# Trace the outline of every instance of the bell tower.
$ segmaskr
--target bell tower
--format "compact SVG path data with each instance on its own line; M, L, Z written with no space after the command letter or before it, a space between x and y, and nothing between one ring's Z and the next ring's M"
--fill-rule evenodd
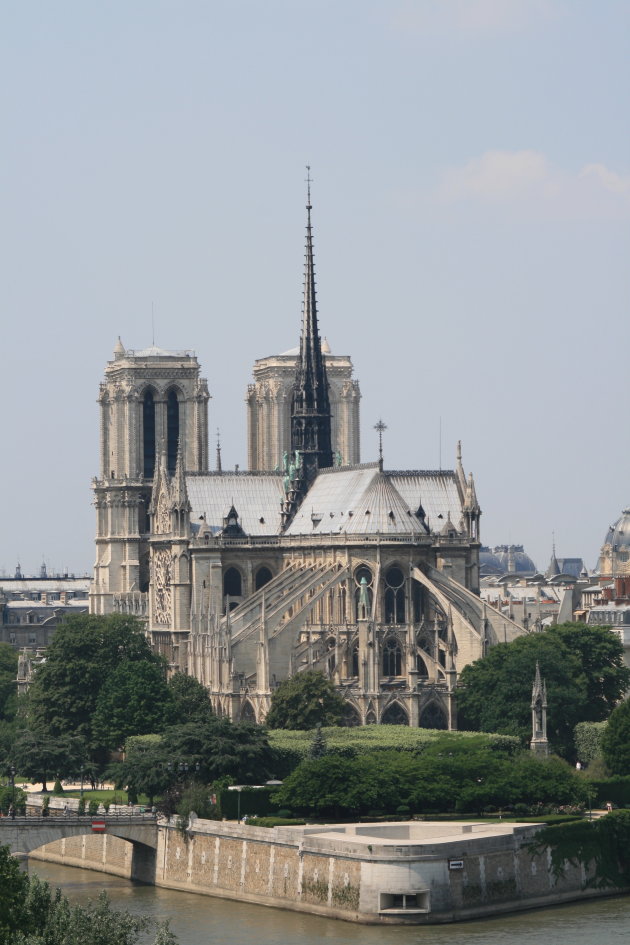
M154 346L141 350L126 350L119 338L112 361L108 362L98 398L100 409L100 472L93 485L97 513L96 558L90 594L90 612L102 614L120 611L144 614L149 580L149 508L153 482L160 456L164 456L168 474L175 475L179 452L184 471L204 472L208 467L208 389L195 354L190 351L167 351Z

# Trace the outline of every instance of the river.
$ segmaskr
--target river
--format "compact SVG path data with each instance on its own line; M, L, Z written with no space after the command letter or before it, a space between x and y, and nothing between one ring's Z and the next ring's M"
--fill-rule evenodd
M114 907L134 913L148 914L160 920L169 918L180 945L323 945L473 945L592 945L625 945L630 939L630 897L611 898L531 911L493 919L419 928L366 926L299 913L142 885L120 878L90 871L34 861L29 864L29 871L34 872L54 886L59 886L70 899L80 902L96 897L102 889L106 889Z

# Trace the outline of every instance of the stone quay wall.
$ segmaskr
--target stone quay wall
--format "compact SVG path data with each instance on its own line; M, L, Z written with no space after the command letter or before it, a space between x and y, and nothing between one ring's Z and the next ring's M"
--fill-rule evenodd
M187 831L179 829L176 819L159 823L154 882L159 886L368 923L421 924L451 922L621 892L588 888L589 867L567 864L563 876L556 879L551 872L549 851L533 857L527 847L539 829L537 825L409 823L339 825L266 829L229 822L205 821L193 817ZM111 836L87 836L57 841L37 850L33 857L130 877L132 844Z

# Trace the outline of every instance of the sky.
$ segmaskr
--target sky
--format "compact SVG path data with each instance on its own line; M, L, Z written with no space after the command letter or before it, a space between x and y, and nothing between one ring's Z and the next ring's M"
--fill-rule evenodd
M630 502L628 406L628 265L630 206L630 140L628 116L630 5L626 0L120 0L21 1L0 5L1 158L0 205L2 460L0 464L0 572L37 572L44 558L50 570L84 573L92 568L94 524L90 479L98 473L98 386L119 334L126 348L161 347L196 351L212 395L209 430L220 428L224 467L247 465L245 394L255 359L293 348L299 339L305 223L305 166L310 164L320 327L334 353L351 355L362 392L362 461L377 458L376 421L383 418L385 468L453 468L457 439L477 485L484 544L522 543L540 569L547 566L554 534L558 556L581 556L593 568L607 528Z

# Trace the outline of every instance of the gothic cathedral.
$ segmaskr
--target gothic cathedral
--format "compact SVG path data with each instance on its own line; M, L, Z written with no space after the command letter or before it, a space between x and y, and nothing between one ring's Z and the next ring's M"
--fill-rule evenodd
M194 353L159 349L126 350L119 339L101 385L100 474L93 484L97 516L96 557L91 593L92 613L132 612L145 620L151 642L173 668L193 675L207 687L217 714L263 722L276 684L306 669L322 670L346 699L348 725L390 723L456 729L455 687L460 670L495 643L513 639L522 629L479 599L479 506L472 474L465 476L459 446L455 470L385 470L382 455L376 463L359 463L359 386L353 378L350 359L332 355L320 338L316 301L310 194L309 190L301 338L298 351L258 361L248 399L249 472L210 470L208 450L208 389Z

